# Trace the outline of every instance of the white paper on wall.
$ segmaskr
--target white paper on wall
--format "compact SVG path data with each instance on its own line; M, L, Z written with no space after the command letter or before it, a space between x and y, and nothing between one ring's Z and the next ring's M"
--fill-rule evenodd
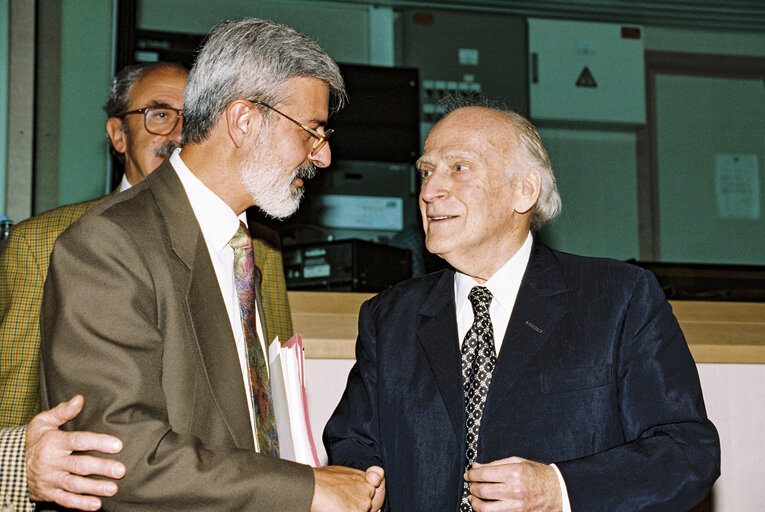
M760 211L759 170L756 154L716 154L715 184L718 213L722 219L760 219Z

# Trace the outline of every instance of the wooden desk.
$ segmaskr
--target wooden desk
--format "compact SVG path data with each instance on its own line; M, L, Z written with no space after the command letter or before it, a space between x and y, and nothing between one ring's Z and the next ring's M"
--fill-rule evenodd
M718 302L696 301L674 301L671 305L685 335L696 363L736 363L765 364L765 303ZM353 359L359 309L362 303L374 295L366 293L310 292L290 291L289 297L295 331L304 335L306 357L318 359Z

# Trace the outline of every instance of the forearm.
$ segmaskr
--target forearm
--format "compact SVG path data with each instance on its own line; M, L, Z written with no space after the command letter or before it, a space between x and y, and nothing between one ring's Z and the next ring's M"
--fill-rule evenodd
M677 426L684 431L664 428L651 433L649 437L631 442L589 457L557 464L565 480L573 511L636 511L651 504L651 510L664 510L668 512L689 509L703 498L719 474L719 450L715 429L702 425Z
M364 470L373 465L382 465L378 443L379 439L376 397L377 390L376 339L373 316L368 305L364 304L361 309L359 317L359 334L356 344L356 356L357 362L351 370L345 390L338 406L326 425L323 438L331 464L340 464Z
M34 510L34 504L30 502L27 484L26 461L25 456L26 426L0 429L0 466L2 470L0 474L0 507L10 505L14 507L15 512L30 512Z

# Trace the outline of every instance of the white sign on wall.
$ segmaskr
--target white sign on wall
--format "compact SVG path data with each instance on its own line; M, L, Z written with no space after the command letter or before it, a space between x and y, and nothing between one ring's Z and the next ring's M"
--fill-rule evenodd
M715 184L718 213L722 219L760 219L760 209L759 174L756 154L716 154Z

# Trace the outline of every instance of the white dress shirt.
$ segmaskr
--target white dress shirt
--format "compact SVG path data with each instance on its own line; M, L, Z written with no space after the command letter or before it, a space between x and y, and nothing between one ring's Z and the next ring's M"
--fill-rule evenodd
M245 212L237 216L229 206L190 171L180 157L180 149L176 149L170 157L170 162L175 170L185 190L204 238L216 275L222 297L225 304L236 345L246 396L255 447L255 451L259 451L255 425L252 401L253 395L247 367L246 349L233 270L234 252L229 242L238 229L240 221L247 224ZM263 329L256 309L257 330L264 356L268 354L265 343Z
M474 278L460 272L455 272L454 283L455 304L460 348L464 339L474 320L472 306L468 298L469 291L475 286L484 286L488 288L493 297L489 310L494 334L495 350L498 356L500 351L513 308L516 300L522 279L529 261L533 238L530 232L523 245L503 266L482 285L477 282ZM566 486L561 473L555 464L551 464L557 475L562 495L562 512L571 512Z
M119 189L119 192L122 192L131 188L131 185L127 179L126 174L123 174Z

